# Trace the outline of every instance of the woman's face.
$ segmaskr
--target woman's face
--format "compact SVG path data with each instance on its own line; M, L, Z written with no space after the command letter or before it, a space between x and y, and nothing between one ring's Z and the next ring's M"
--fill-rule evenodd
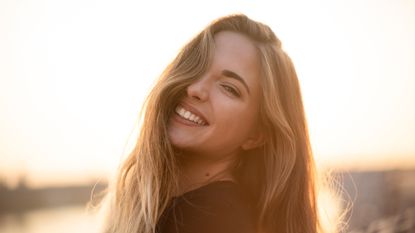
M257 51L250 39L241 34L228 31L223 31L216 34L214 38L215 44L215 50L211 67L199 78L187 88L187 95L179 103L170 119L168 129L169 138L173 146L187 153L195 154L197 156L207 156L211 158L220 158L237 155L240 151L255 148L261 141L258 120L260 88L259 80L260 76L260 65Z

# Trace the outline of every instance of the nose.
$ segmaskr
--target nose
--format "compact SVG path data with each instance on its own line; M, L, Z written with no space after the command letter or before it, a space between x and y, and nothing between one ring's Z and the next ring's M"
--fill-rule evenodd
M202 102L207 100L209 96L209 84L207 80L203 78L199 78L201 79L196 80L191 84L187 87L187 96L191 98L198 101L202 101Z

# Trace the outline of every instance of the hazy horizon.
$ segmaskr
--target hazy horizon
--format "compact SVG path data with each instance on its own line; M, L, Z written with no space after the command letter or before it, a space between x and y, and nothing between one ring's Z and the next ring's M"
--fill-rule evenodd
M58 171L54 172L46 172L40 175L38 174L33 177L33 173L24 170L20 172L17 171L13 174L5 174L0 171L0 184L5 184L10 188L14 188L18 186L19 181L24 181L27 186L31 188L54 187L64 187L74 185L87 185L105 182L112 178L116 170L116 169L110 171L75 173L63 173ZM328 173L337 172L376 172L400 170L400 171L415 170L415 162L409 159L407 163L390 163L387 167L381 161L377 164L344 164L342 165L324 164L317 162L317 166L320 172L330 172Z

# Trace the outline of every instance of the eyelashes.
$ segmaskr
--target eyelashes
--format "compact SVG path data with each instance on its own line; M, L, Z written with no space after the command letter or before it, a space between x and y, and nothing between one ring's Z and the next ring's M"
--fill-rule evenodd
M235 88L229 85L224 84L220 85L222 86L224 90L230 94L235 97L240 97L241 95L239 91Z

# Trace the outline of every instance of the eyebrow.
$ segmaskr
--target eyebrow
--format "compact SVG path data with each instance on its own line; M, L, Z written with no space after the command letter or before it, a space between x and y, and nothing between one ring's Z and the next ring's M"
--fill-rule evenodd
M227 70L223 70L222 72L222 76L223 75L227 77L235 79L239 81L244 85L247 90L248 93L250 93L249 87L248 86L242 77L237 74L231 71Z

